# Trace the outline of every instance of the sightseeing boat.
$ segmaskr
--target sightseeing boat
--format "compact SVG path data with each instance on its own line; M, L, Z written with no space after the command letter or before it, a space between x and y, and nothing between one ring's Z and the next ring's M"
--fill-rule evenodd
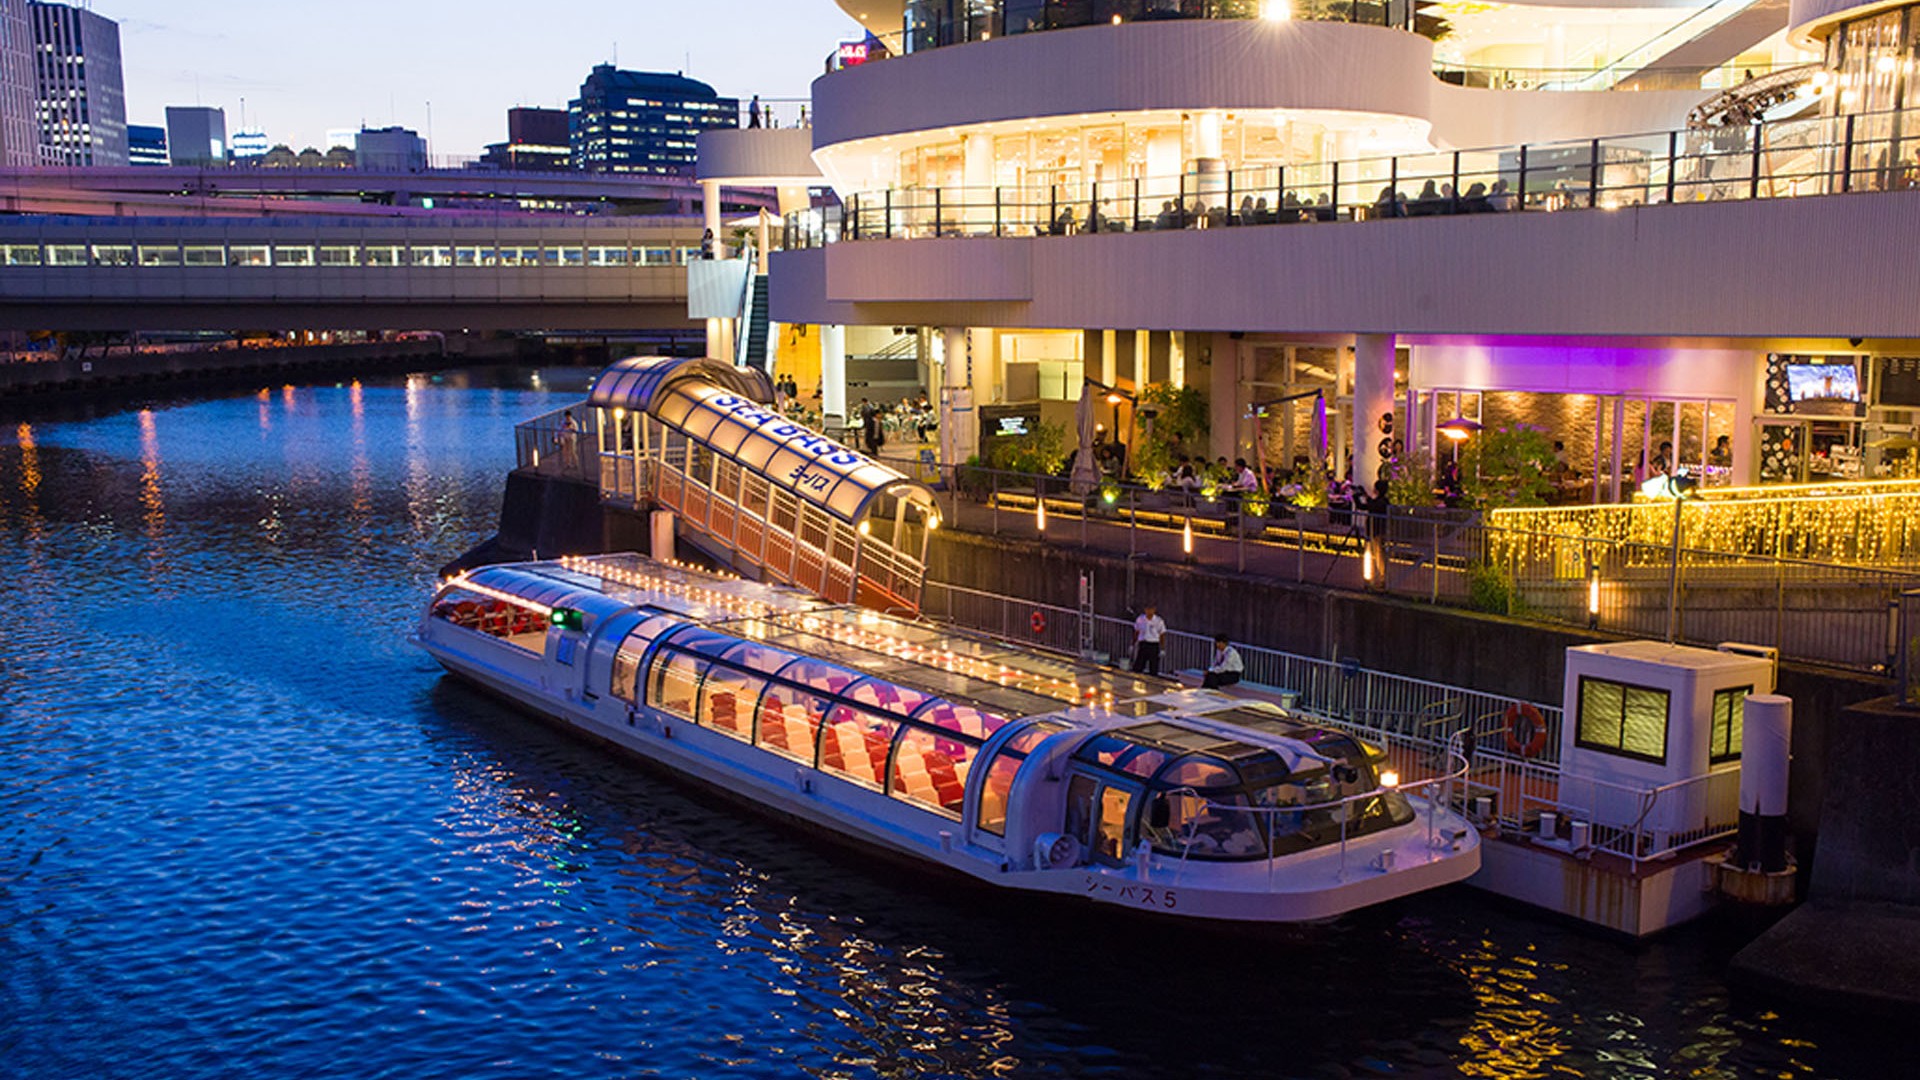
M1449 806L1457 771L1403 785L1379 747L1279 706L1082 662L953 628L826 602L801 592L627 554L487 567L442 582L417 630L417 641L452 673L537 714L757 806L848 840L1004 889L1063 895L1184 920L1278 923L1318 920L1467 878L1480 867L1480 835Z

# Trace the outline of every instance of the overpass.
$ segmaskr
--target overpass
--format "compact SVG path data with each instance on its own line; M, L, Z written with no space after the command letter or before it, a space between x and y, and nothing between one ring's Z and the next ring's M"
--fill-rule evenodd
M462 217L444 213L392 220L340 218L137 218L0 216L0 330L381 329L613 331L700 329L688 316L686 263L700 256L702 228L699 218L615 218L518 215Z

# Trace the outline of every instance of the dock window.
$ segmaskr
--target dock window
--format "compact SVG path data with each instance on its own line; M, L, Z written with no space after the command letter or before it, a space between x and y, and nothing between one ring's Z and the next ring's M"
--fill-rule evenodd
M1667 691L1630 685L1591 677L1581 677L1576 742L1579 747L1664 764L1666 757L1666 742L1670 695Z
M1754 691L1752 686L1717 690L1713 697L1709 748L1710 762L1715 764L1739 760L1742 754L1744 701Z
M820 768L829 772L881 790L881 777L886 773L889 751L900 724L872 713L842 705L834 708L828 715L820 737Z

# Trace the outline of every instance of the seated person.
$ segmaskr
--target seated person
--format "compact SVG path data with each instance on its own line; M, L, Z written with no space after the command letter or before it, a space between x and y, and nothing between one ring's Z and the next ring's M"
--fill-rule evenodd
M1214 688L1233 685L1241 681L1244 670L1244 662L1225 634L1216 634L1210 663L1202 682L1202 688Z

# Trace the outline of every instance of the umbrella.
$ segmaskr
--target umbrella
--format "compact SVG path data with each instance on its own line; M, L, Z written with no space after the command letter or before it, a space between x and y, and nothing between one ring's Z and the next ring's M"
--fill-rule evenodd
M1084 496L1092 491L1098 479L1099 471L1094 459L1095 408L1093 398L1094 390L1092 382L1083 380L1082 393L1076 407L1076 425L1078 441L1071 477L1072 491L1077 495Z

